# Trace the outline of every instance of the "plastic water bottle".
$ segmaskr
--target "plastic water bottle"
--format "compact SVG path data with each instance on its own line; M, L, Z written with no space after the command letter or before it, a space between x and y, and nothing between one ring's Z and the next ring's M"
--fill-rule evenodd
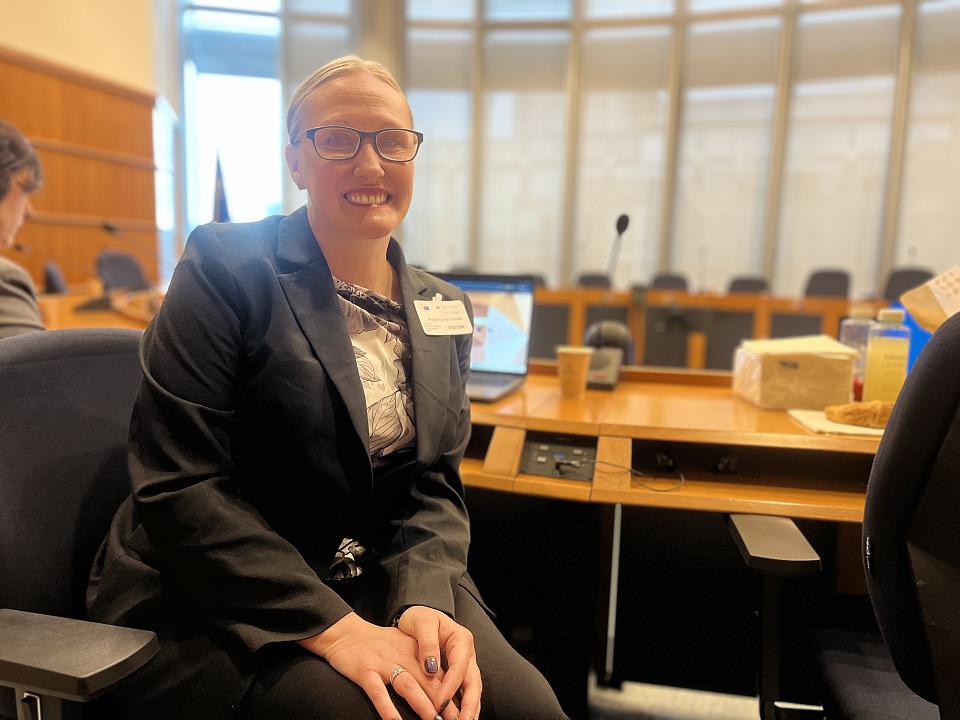
M857 351L853 364L853 399L860 402L862 397L869 333L872 327L876 324L873 319L873 309L868 305L854 305L849 316L840 322L839 341Z
M863 401L880 400L895 401L906 376L910 339L910 329L903 324L904 310L886 309L878 313L878 323L869 330L866 370L863 395Z

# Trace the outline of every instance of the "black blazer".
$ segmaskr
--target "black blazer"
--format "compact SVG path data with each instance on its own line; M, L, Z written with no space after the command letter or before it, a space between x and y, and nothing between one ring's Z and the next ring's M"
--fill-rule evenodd
M119 511L92 573L87 603L93 619L159 630L186 623L233 652L252 655L270 643L297 640L320 633L352 609L322 578L344 536L357 538L378 554L378 614L384 622L407 605L423 604L453 615L458 583L477 594L465 574L469 531L458 467L470 434L470 409L464 389L472 336L425 336L412 302L440 295L469 303L461 291L405 263L400 247L391 240L387 256L399 275L412 346L416 451L400 455L386 471L372 473L368 450L368 423L361 382L328 266L301 208L288 217L273 217L251 224L210 224L194 230L157 317L145 334L140 353L144 379L132 416L129 450L132 496ZM192 659L162 652L179 674Z

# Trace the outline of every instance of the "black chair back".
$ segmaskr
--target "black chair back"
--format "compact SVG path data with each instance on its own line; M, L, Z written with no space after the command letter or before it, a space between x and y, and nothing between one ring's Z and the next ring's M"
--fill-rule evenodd
M577 277L577 286L582 287L588 287L611 288L611 281L608 275L600 273L583 273Z
M867 580L876 616L896 667L904 682L917 694L940 705L944 717L959 717L944 710L951 701L956 714L960 698L957 680L960 661L960 523L957 518L960 502L960 313L947 320L926 345L902 388L875 458L867 490L863 538ZM952 665L943 660L952 656Z
M882 297L886 300L891 301L895 301L904 293L930 280L933 276L932 272L923 268L896 268L891 271L884 289Z
M767 293L768 289L768 285L765 278L757 276L741 276L732 278L728 287L728 293L755 294Z
M659 273L653 277L651 284L651 288L655 289L674 290L686 292L688 288L688 282L684 275L672 273Z
M55 261L47 261L44 265L43 269L44 287L44 293L49 294L66 294L68 291L68 286L60 267Z
M808 297L848 297L850 281L849 274L843 270L819 270L811 273L808 279L804 294Z
M103 285L105 292L121 289L135 291L148 289L150 285L138 260L133 256L126 253L107 250L100 253L97 258L97 273Z
M117 508L130 491L125 450L130 415L141 377L137 354L141 331L112 329L55 330L16 336L0 341L0 607L77 618L82 617L87 578L94 556Z

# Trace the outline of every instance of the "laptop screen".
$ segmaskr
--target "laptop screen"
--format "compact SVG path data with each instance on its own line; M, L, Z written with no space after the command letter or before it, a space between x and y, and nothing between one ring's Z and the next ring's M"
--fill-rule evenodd
M472 371L505 373L523 375L527 373L527 366L534 298L534 282L526 278L503 276L440 274L442 278L464 291L472 302L474 314L474 332L470 366Z

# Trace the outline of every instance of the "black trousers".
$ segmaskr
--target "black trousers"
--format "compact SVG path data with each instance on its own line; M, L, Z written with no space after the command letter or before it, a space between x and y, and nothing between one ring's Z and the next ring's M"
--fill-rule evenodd
M258 673L237 712L237 720L268 718L279 720L377 720L378 716L372 704L363 691L321 659L292 644L279 649L267 669ZM487 614L469 593L460 588L455 599L456 621L473 632L483 684L480 720L562 720L566 718L553 692L543 676L508 644ZM416 716L399 696L392 696L403 720L416 720Z

